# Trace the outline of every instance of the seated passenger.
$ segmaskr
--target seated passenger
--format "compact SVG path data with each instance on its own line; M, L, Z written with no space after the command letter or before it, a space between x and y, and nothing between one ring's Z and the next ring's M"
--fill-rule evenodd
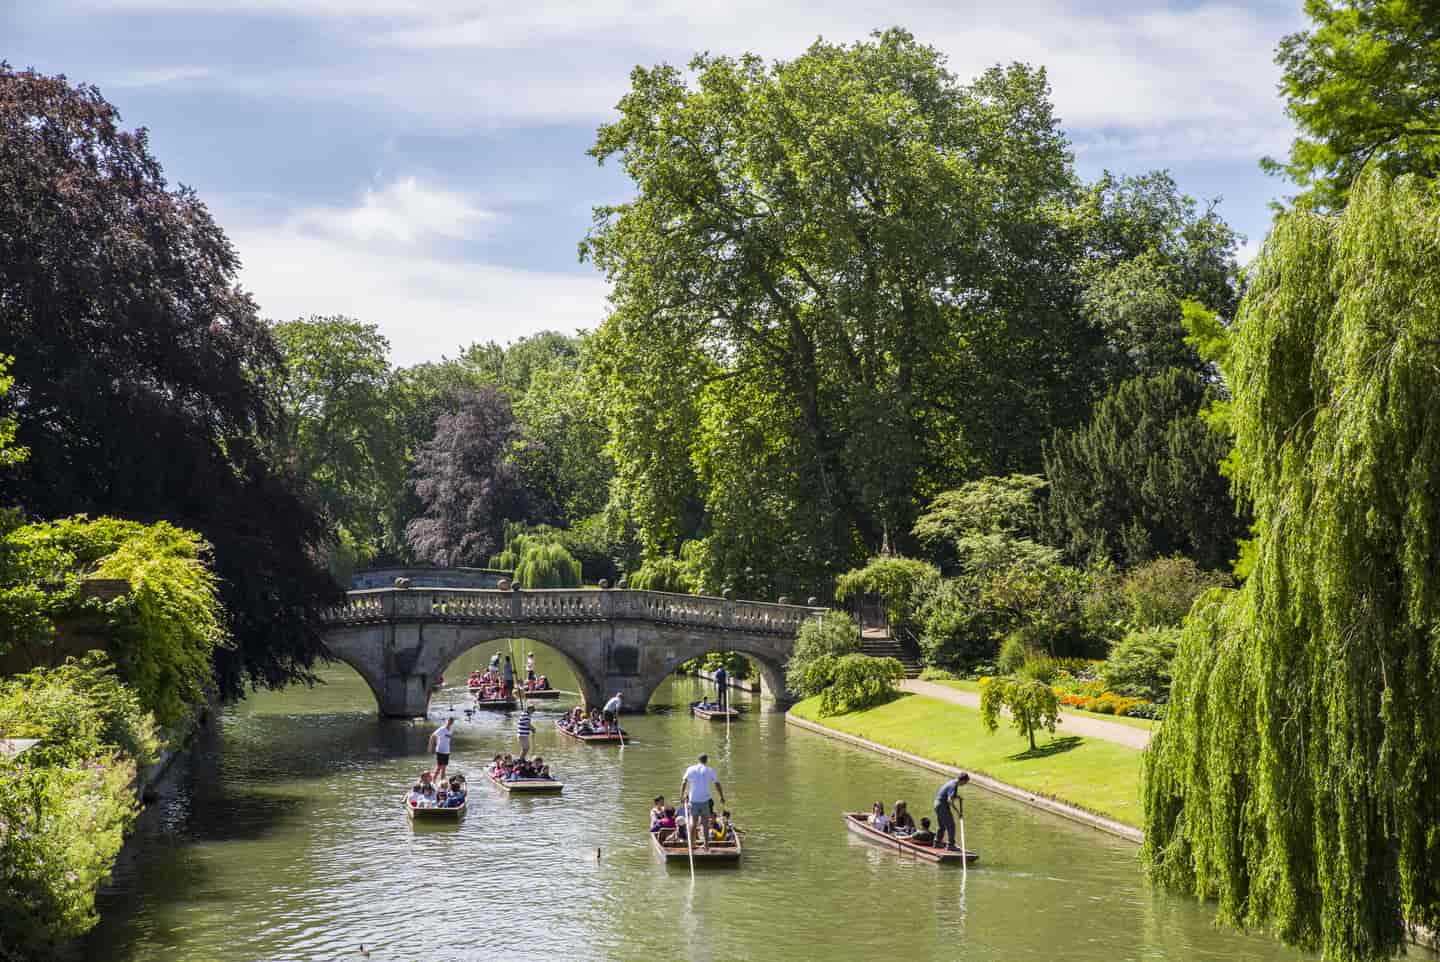
M868 820L869 824L873 827L888 833L891 829L890 819L886 814L884 808L883 803L877 801L872 806L872 812Z
M421 808L430 808L435 806L436 800L436 793L433 783L428 783L423 786L422 797L417 806Z
M418 805L424 796L423 785L417 781L406 798L407 803L414 807Z
M464 805L466 796L463 779L458 776L451 778L449 785L449 790L446 800L446 807L458 808Z
M669 830L677 829L676 811L673 807L666 806L663 810L659 823L659 828Z
M912 834L915 830L915 821L908 811L907 803L903 800L896 800L894 813L891 818L891 823L893 831L898 834Z
M712 839L716 841L735 841L735 830L729 810L724 810L714 824Z
M922 817L920 824L920 828L909 839L917 844L926 845L933 845L935 839L934 834L931 830L931 823L929 817Z
M539 677L537 681L535 690L542 691L546 691L550 690L550 685L547 676L542 674Z

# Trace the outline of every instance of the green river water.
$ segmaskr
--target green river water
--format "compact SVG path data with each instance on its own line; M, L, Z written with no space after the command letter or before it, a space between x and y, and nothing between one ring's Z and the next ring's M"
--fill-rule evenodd
M914 862L852 837L840 821L840 811L908 798L918 815L928 810L940 777L786 725L782 714L754 709L730 728L687 715L700 682L677 678L656 695L647 714L625 719L634 742L623 750L562 739L551 719L573 701L537 703L537 747L566 785L561 797L509 797L480 777L481 759L513 747L513 717L486 712L465 718L463 694L437 696L430 721L381 722L365 682L346 668L325 671L325 686L255 695L214 719L193 753L173 770L165 796L147 811L100 903L102 922L81 947L82 958L120 962L208 962L212 960L359 960L362 942L373 960L825 960L907 959L1022 960L1282 960L1303 958L1269 939L1216 930L1208 907L1150 890L1141 879L1134 845L976 789L967 792L966 835L982 861L970 870ZM655 793L677 796L681 772L707 750L747 841L743 867L698 872L658 862L648 845L646 812ZM426 739L453 699L458 714L452 768L472 775L469 815L459 826L409 824L399 797L427 763ZM487 657L494 644L469 653L449 671L456 681ZM571 678L559 658L540 649L540 667L563 685Z

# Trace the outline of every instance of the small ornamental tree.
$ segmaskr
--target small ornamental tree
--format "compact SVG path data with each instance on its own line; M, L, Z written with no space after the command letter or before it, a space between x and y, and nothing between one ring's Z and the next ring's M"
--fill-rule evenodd
M1028 739L1031 752L1036 749L1035 732L1043 728L1053 734L1060 719L1058 699L1052 687L1040 681L1031 679L996 677L985 683L982 690L981 707L982 723L992 734L997 731L1000 712L1007 709L1017 731Z

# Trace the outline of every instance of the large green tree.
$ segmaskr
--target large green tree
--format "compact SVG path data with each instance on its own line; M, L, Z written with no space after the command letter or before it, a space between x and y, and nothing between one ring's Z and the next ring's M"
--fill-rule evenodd
M1058 432L1045 444L1044 457L1050 492L1046 512L1052 540L1077 560L1104 558L1130 566L1160 555L1183 553L1207 568L1228 568L1246 527L1218 465L1230 450L1230 438L1208 425L1198 414L1217 389L1192 371L1172 369L1163 374L1124 381L1098 402L1088 424Z
M582 249L614 282L613 311L597 335L597 366L604 380L620 481L633 489L643 533L656 552L674 552L698 502L719 542L711 554L735 574L784 570L817 586L893 539L907 539L917 495L972 473L1034 465L1036 435L1084 410L1096 337L1077 309L1073 237L1052 211L1074 192L1067 144L1052 115L1044 72L1021 65L992 69L967 86L945 71L941 55L898 29L847 47L819 42L790 62L705 56L693 60L694 86L675 67L637 68L616 120L602 127L592 153L602 161L617 156L638 190L634 200L600 208Z
M1287 112L1300 129L1286 160L1265 159L1266 169L1288 176L1304 190L1297 201L1322 209L1334 210L1345 205L1352 183L1372 160L1390 175L1413 173L1431 178L1440 172L1440 7L1432 0L1306 0L1305 9L1314 26L1283 38L1275 59L1283 70L1282 91L1287 100Z
M331 555L362 563L383 550L393 553L399 546L390 539L402 522L391 515L401 502L401 491L406 483L406 452L399 433L390 383L389 344L375 326L342 316L309 318L278 324L272 328L286 360L286 373L279 386L280 403L285 413L283 443L299 475L309 480L317 496L337 524L340 541Z
M324 520L290 470L272 457L281 417L272 393L282 371L282 356L253 302L235 282L240 260L195 193L168 187L144 131L129 131L95 88L0 66L0 322L0 350L14 356L15 383L0 412L17 420L17 439L31 457L5 478L5 498L39 519L84 512L147 521L165 519L198 532L210 543L234 643L215 652L221 688L235 694L247 680L278 684L303 673L320 651L317 612L338 590L318 561L328 533Z
M1146 859L1156 877L1171 886L1217 899L1222 921L1275 928L1282 937L1340 962L1387 958L1404 947L1406 923L1440 926L1440 569L1440 439L1434 415L1440 380L1440 199L1432 182L1371 172L1356 182L1342 216L1296 211L1281 217L1260 256L1237 324L1230 362L1239 479L1260 523L1255 566L1241 590L1211 600L1190 616L1175 665L1171 708L1145 760Z

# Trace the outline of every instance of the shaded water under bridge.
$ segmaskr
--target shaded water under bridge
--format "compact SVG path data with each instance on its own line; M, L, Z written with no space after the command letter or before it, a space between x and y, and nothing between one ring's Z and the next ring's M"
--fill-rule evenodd
M476 645L500 639L521 638L544 643L564 655L573 668L587 704L601 704L611 693L622 692L627 709L643 709L656 687L683 662L718 649L743 653L758 663L764 691L782 701L786 699L783 671L801 623L822 608L628 589L517 589L393 587L350 591L344 604L324 612L325 642L332 656L356 669L374 691L381 714L390 717L418 717L426 714L432 686L451 662Z

